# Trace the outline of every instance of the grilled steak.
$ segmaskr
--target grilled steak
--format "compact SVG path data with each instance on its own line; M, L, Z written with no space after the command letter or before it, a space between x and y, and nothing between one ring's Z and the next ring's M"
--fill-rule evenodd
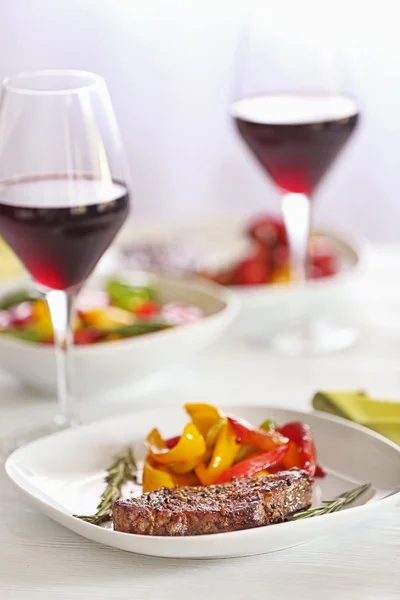
M115 530L128 533L164 536L187 536L219 533L258 527L280 522L289 515L297 511L309 508L311 504L312 479L304 470L292 469L275 475L235 480L229 483L203 487L164 488L127 501L117 500L113 506L113 521Z

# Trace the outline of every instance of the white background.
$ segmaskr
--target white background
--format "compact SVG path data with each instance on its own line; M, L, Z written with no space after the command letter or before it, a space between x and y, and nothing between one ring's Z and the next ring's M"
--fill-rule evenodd
M247 0L0 0L0 77L25 69L68 67L97 71L107 78L128 153L134 185L134 217L195 218L230 212L246 214L266 208L278 209L277 196L234 135L227 115L233 64ZM396 0L335 0L310 0L311 9L305 17L312 23L313 7L324 7L326 31L340 39L348 55L348 65L354 91L360 99L363 111L363 124L358 134L321 188L317 205L317 220L363 233L375 241L400 241L400 200L398 196L400 165L400 40L398 33L397 4ZM301 37L302 29L292 12L300 0L264 0L265 7L270 11L269 34L278 35L274 22L279 11L287 17L287 28Z

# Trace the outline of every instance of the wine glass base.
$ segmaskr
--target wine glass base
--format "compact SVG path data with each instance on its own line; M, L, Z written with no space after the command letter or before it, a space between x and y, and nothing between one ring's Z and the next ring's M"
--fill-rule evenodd
M57 416L54 420L46 425L31 430L19 432L14 436L0 441L0 457L7 458L12 452L25 445L47 436L78 425L78 421L61 416Z
M317 356L338 352L346 349L352 346L356 343L358 336L356 330L350 327L340 327L331 325L327 323L317 323L308 327L307 330L303 329L278 333L270 341L269 345L272 351L277 354L288 357Z

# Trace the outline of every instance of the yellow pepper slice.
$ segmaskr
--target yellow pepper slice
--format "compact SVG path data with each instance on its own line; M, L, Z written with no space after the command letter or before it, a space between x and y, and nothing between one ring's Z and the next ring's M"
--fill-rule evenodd
M212 450L214 447L219 434L222 428L223 427L227 420L226 418L220 418L219 420L215 422L207 432L206 441L207 448ZM206 460L203 461L206 462Z
M197 428L193 423L188 423L185 427L181 436L177 444L171 449L167 449L165 443L157 429L153 429L147 438L147 443L152 459L158 463L166 465L170 463L185 463L199 459L203 456L206 450L206 444L203 437Z
M150 492L164 487L169 488L175 488L175 483L172 477L167 470L163 469L158 469L152 466L149 461L146 460L143 470L143 493Z
M88 326L92 327L99 330L108 330L120 326L129 325L134 322L134 317L129 312L117 307L109 306L100 308L93 309L80 313L81 320Z
M42 299L32 301L32 322L34 325L35 330L37 330L44 338L48 337L50 338L53 334L53 330L49 311L48 306L46 301Z
M208 467L202 462L195 468L195 472L199 479L202 485L210 485L216 481L222 473L232 466L240 446L236 440L236 434L231 424L226 420L218 435L212 456Z
M211 427L224 416L214 405L202 403L189 403L184 405L186 411L197 428L204 437L206 437Z
M189 472L191 473L179 474L181 475L175 474L173 474L172 477L177 487L195 486L199 486L201 485L199 480L195 472Z
M200 459L196 459L192 461L182 462L183 463L177 462L172 462L167 465L172 474L179 474L177 475L186 474L192 472L202 459L201 457Z
M32 310L32 319L37 323L46 321L50 321L50 314L47 302L43 299L33 300L31 308Z

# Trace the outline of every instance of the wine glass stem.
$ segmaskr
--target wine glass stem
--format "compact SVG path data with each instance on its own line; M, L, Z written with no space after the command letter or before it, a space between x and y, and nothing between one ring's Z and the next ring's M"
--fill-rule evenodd
M307 278L307 264L308 244L310 232L311 210L311 203L309 197L303 194L295 193L287 193L282 198L282 214L287 233L291 256L291 266L292 276L295 280L304 284Z
M71 386L72 380L71 350L72 346L72 322L76 292L72 292L59 290L51 290L46 293L46 297L51 317L54 334L54 343L56 359L57 392L59 412L55 419L56 426L60 428L71 426L75 423L75 409Z
M307 269L308 245L310 233L311 217L311 205L310 198L304 194L294 193L288 193L283 196L282 201L282 214L287 233L291 258L291 275L295 281L303 286L303 294L300 301L301 320L299 332L304 341L312 339L312 324L308 299L305 287L307 279Z

